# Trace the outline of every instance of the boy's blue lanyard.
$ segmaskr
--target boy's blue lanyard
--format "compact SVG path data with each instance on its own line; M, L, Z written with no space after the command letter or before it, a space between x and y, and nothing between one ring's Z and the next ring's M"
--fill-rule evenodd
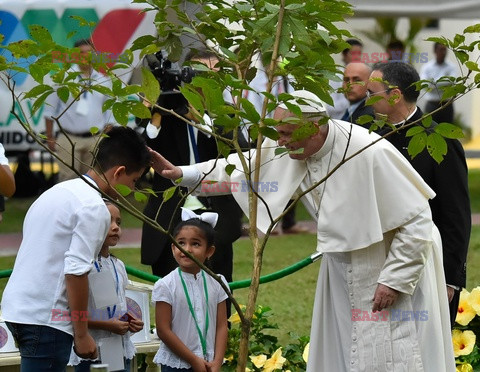
M110 256L110 260L112 264L114 270L116 283L116 291L117 297L118 299L119 291L119 279L117 271L115 265L113 261ZM113 306L113 311L109 308L111 307L107 307L107 311L109 319L113 318L114 315L116 310L116 305ZM99 266L96 260L94 263L98 273L99 272L101 271L101 265Z
M202 349L204 356L205 361L207 357L207 335L209 324L209 317L208 296L208 292L205 275L202 269L201 273L203 280L206 303L205 313L206 311L205 322L205 326L203 334L200 329L198 323L186 285L182 275L182 271L178 268L179 275L181 280L184 291L186 297L190 312L194 320L199 337L201 342Z

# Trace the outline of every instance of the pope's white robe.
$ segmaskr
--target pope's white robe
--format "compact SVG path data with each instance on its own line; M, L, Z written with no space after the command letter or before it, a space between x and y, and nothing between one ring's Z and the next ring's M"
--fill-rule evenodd
M303 202L318 222L317 250L324 254L318 280L312 321L310 349L307 372L338 371L455 371L439 233L432 223L428 200L435 195L405 158L387 141L381 140L340 166L330 178L303 197ZM282 213L288 201L297 190L303 191L322 179L343 161L379 138L361 127L340 121L330 121L327 139L318 153L304 161L293 160L286 156L275 156L276 143L268 139L263 144L260 184L258 191L265 203L259 201L258 228L265 232L272 220ZM233 196L248 216L248 193L241 186L245 179L237 154L224 159L183 167L183 185L191 187L201 180L232 183ZM373 295L379 282L401 292L386 320L360 320L352 315L371 313ZM225 191L225 187L204 187L204 194ZM229 177L225 171L226 163L235 164L236 169ZM247 154L253 164L257 153L253 149Z

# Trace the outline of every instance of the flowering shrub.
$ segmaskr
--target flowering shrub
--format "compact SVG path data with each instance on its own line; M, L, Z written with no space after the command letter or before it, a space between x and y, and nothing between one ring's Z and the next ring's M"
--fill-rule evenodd
M480 340L476 338L480 333L480 287L477 287L470 292L465 289L461 291L458 310L454 327L452 334L453 347L457 365L456 372L470 372L477 371L480 367Z
M247 364L247 371L263 372L284 371L298 372L306 370L306 361L308 357L308 337L300 337L292 332L288 333L294 342L283 347L278 344L278 340L276 336L268 334L268 330L278 329L277 324L271 323L269 318L273 315L269 307L257 306L252 320L252 324L250 333L249 360ZM238 348L241 332L239 315L236 313L230 317L231 327L229 334L227 349L225 355L226 361L222 367L222 371L234 371L237 364L238 352Z

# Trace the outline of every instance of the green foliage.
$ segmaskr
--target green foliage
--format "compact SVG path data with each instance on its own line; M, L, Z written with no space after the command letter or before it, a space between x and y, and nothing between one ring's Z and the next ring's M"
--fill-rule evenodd
M251 324L249 354L250 357L264 355L268 358L272 356L281 346L282 348L282 356L286 359L281 370L285 371L289 370L293 372L306 371L306 363L303 358L304 350L309 341L309 337L305 336L301 337L290 331L289 336L294 342L284 346L279 345L278 338L268 333L274 329L278 329L278 325L271 322L272 313L271 308L257 305ZM225 354L226 363L222 367L222 371L234 371L237 365L238 359L238 348L240 340L241 332L238 314L234 313L230 319L232 325L229 334L226 353ZM262 368L257 368L250 359L246 366L253 371L262 371Z

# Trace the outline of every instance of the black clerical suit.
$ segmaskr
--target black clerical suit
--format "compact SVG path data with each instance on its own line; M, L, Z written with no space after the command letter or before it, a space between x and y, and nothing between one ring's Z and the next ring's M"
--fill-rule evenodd
M233 261L233 242L240 237L242 228L241 219L243 213L231 195L212 198L206 198L210 209L218 213L219 217L216 228L216 252L210 260L211 267L214 272L224 275L227 281L232 281ZM173 116L162 116L161 130L155 139L146 138L148 146L157 151L173 164L178 165L190 165L190 158L189 141L187 123ZM173 270L177 265L171 251L171 242L166 235L144 223L142 232L141 251L141 262L146 265L151 265L153 274L163 277ZM173 230L180 220L181 209L175 210L181 199L178 189L174 196L163 204L156 220L163 228ZM171 181L154 173L152 189L160 194L156 197L150 196L144 211L145 215L154 219L163 201L162 192L173 186ZM217 157L217 149L215 139L198 131L197 142L199 161L205 161Z
M471 228L471 216L468 183L468 171L463 148L459 140L447 139L448 151L440 165L429 155L426 149L412 159L408 153L407 149L410 137L404 136L408 128L386 137L410 162L415 169L436 194L435 198L430 200L433 221L439 229L442 238L444 270L447 284L453 285L462 288L466 286L466 261ZM459 292L456 290L454 299L450 302L450 311L452 323L454 322L458 308ZM406 124L414 122L423 116L422 110L418 109ZM385 127L377 131L382 136L392 130ZM437 124L433 122L430 128L431 131Z
M364 115L370 115L373 119L374 117L374 111L372 107L373 106L365 106L366 98L364 98L361 102L359 106L351 113L353 114L349 114L348 109L347 109L342 118L342 120L350 122L356 124L359 117L363 116Z

